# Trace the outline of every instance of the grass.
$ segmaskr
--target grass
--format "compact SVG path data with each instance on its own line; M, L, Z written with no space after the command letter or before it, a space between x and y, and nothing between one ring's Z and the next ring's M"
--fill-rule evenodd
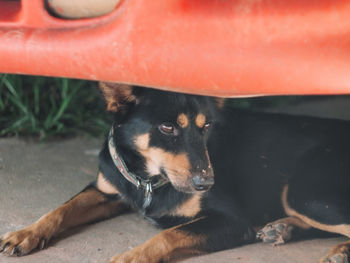
M50 137L63 136L70 136L78 134L89 134L95 136L99 136L106 133L109 127L110 123L108 116L105 112L103 101L95 83L81 80L75 80L60 78L34 77L30 76L8 75L0 75L0 137L17 136L34 136L40 139L46 139Z

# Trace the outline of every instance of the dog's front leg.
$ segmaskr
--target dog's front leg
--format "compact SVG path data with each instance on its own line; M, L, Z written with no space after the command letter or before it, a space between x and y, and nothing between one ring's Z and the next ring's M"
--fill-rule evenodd
M255 234L247 224L243 220L230 218L220 215L211 215L206 217L202 217L188 223L171 228L164 231L147 241L143 244L125 253L114 256L109 263L152 263L165 262L172 259L177 259L226 249L255 241Z
M106 195L99 191L93 186L89 186L84 190L67 202L58 208L42 217L36 222L29 226L21 230L5 234L0 240L0 252L3 252L9 255L14 255L19 256L27 254L36 248L44 248L51 237L60 232L71 227L87 223L109 217L126 209L126 207L120 200L117 195Z

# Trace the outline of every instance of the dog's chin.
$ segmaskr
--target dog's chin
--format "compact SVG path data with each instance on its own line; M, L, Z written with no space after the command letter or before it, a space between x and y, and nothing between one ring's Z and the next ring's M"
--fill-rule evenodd
M178 191L184 193L191 194L202 193L206 192L211 189L209 188L210 189L200 190L195 189L192 185L188 186L179 186L172 183L171 183L174 188Z

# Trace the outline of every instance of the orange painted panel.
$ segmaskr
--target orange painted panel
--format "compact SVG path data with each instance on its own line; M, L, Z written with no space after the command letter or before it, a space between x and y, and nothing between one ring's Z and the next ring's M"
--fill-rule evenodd
M98 18L75 20L64 20L50 16L46 11L42 0L0 1L0 72L55 76L123 82L177 91L209 95L226 96L294 94L350 94L350 1L344 0L237 0L233 1L213 0L123 0L112 13Z

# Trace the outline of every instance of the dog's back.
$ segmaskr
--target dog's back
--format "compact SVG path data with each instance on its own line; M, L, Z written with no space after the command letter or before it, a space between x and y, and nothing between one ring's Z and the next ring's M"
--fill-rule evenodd
M350 132L350 123L345 121L332 120L281 114L259 113L247 111L227 109L223 120L214 131L209 143L211 157L215 170L215 188L219 189L238 200L243 209L257 225L264 223L264 220L271 220L284 213L281 201L282 188L291 181L302 180L312 182L316 188L323 184L327 185L329 181L338 182L341 186L350 185L350 141L347 136Z

